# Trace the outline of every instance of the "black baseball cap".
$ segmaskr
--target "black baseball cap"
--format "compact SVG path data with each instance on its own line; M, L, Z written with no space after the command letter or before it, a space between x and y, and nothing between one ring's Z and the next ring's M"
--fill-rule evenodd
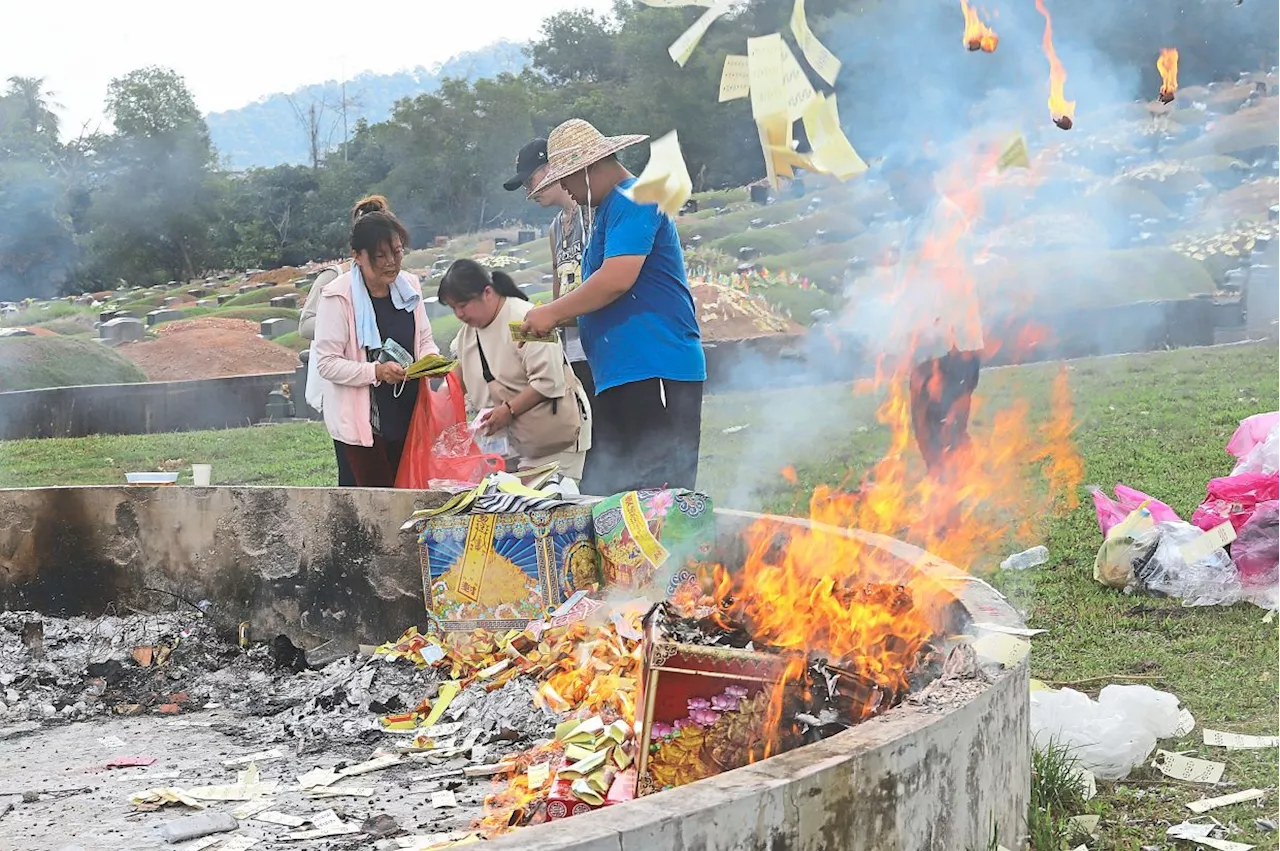
M516 164L516 174L503 185L507 191L513 191L522 187L529 181L535 171L548 162L548 155L547 150L548 142L547 138L539 138L531 141L521 148L518 154Z

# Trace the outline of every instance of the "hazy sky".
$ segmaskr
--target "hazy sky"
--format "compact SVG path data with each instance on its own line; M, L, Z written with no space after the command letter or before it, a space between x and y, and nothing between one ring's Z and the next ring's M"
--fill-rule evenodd
M612 6L610 0L424 0L378 4L308 0L218 0L206 3L136 0L109 3L75 0L55 7L46 2L5 2L6 45L0 52L0 82L14 75L43 77L61 105L64 127L74 135L85 121L105 123L101 111L109 79L146 65L169 66L184 76L202 112L236 108L270 93L293 90L302 85L370 71L385 73L439 62L500 39L523 40L536 35L541 19L562 9L588 7L604 12Z

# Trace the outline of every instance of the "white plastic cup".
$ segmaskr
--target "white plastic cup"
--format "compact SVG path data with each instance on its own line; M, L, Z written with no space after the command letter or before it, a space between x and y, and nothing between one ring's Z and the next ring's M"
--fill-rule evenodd
M208 487L211 483L211 465L207 464L192 464L192 471L193 485L199 487Z

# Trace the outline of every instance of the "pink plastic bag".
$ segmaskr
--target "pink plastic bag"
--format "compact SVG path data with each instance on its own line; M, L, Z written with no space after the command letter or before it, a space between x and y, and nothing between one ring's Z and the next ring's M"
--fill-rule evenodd
M1208 531L1229 520L1238 533L1246 524L1260 503L1280 499L1280 474L1243 473L1242 474L1212 479L1209 483L1207 497L1196 510L1191 521L1195 526Z
M1251 587L1273 586L1277 585L1280 542L1280 502L1273 500L1258 504L1253 514L1240 530L1237 540L1231 545L1231 554L1243 584Z
M1226 446L1227 452L1238 459L1242 459L1257 445L1265 441L1271 432L1280 422L1280 412L1271 412L1251 416L1241 421L1239 426Z
M1095 488L1092 493L1099 523L1104 539L1112 528L1123 520L1145 501L1154 521L1161 522L1180 520L1176 512L1166 504L1142 492L1118 483L1114 488L1115 500L1099 488Z

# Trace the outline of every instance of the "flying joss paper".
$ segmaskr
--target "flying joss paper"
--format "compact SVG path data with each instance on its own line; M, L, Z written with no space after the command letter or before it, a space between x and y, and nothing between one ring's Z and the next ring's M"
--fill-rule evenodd
M674 130L651 143L649 161L630 190L631 199L642 204L656 204L663 213L674 216L684 206L692 192L692 183L679 144L677 134Z

